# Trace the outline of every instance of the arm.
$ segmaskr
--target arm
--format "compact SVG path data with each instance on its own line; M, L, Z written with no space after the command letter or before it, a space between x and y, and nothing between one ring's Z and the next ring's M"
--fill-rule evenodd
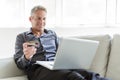
M56 50L57 51L59 44L59 38L56 34L55 32L55 38Z
M28 66L26 65L29 65L29 60L26 59L23 52L23 47L22 46L25 41L24 40L24 36L22 34L18 34L20 35L17 35L15 45L15 51L14 58L16 65L17 63L18 68L23 69L24 69Z

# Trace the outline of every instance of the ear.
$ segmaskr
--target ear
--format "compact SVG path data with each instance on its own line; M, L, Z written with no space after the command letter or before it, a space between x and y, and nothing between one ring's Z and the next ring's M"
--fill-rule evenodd
M32 18L30 15L29 20L31 23Z

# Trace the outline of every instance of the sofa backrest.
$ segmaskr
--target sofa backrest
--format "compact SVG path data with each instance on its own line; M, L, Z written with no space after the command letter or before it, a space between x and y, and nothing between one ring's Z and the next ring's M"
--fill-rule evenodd
M13 57L8 58L0 59L0 78L14 77L20 75L24 75L24 73L20 70L18 69L13 59Z
M88 35L90 36L87 36L77 37L80 38L92 40L96 40L99 41L99 45L94 59L91 66L90 70L100 74L101 76L105 76L107 67L108 59L109 52L110 48L111 37L108 35L96 35L92 36Z
M112 44L110 55L108 66L108 71L107 69L106 77L108 77L112 79L113 80L120 80L120 35L118 34L115 34L113 37L112 42L111 46Z
M76 38L82 38L92 40L96 40L100 42L98 43L100 43L94 59L92 64L90 70L98 73L102 76L104 76L106 72L106 67L107 69L106 65L107 67L108 58L110 47L110 43L111 37L108 35L100 35L92 36L88 35L90 36L81 36ZM10 58L0 59L0 78L11 77L13 77L19 75L24 75L24 73L20 70L18 69L13 59L13 57Z

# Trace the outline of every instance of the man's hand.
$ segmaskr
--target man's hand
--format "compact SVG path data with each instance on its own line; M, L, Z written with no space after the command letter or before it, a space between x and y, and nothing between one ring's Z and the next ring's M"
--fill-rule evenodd
M26 59L29 60L30 60L33 55L35 54L37 49L36 49L35 45L32 44L28 42L24 42L26 43L23 43L23 51Z

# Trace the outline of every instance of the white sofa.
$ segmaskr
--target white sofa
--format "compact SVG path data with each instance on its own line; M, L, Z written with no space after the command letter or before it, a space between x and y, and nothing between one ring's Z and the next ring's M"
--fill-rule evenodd
M120 60L119 62L120 54L120 35L116 34L112 37L108 35L99 35L89 36L91 35L87 36L77 36L77 38L81 38L94 40L98 40L100 43L94 59L92 64L90 70L95 72L100 73L101 76L107 77L112 79L113 80L120 80L120 75L119 77L120 71ZM27 80L27 76L20 70L19 70L15 64L14 59L13 61L13 57L9 57L11 58L0 59L0 80Z

